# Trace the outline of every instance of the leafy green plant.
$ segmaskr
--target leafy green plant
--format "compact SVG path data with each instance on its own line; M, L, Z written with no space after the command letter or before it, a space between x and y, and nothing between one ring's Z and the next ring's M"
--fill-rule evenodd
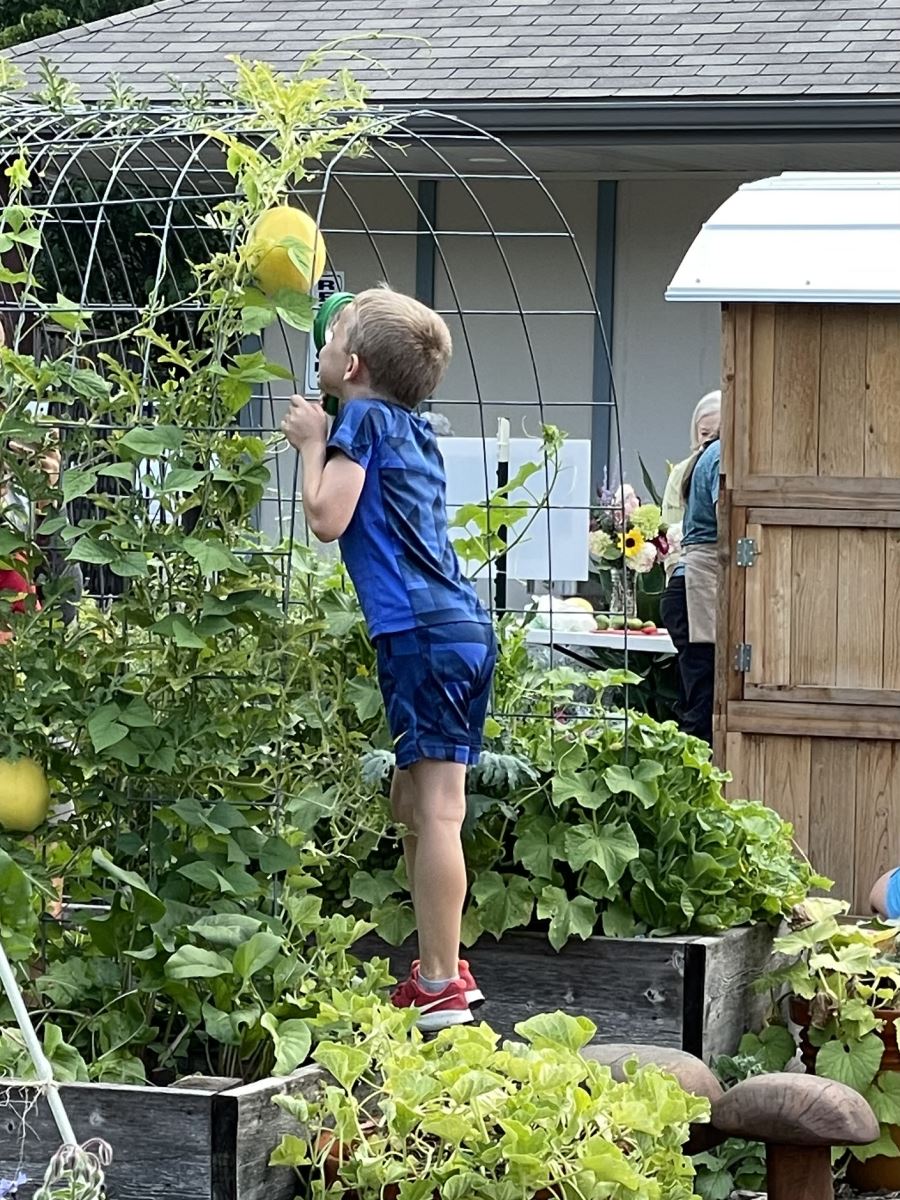
M166 874L152 890L143 878L114 864L100 848L89 857L101 895L113 901L106 909L78 910L46 931L42 947L19 931L9 944L17 959L32 964L26 993L47 1055L59 1079L116 1082L162 1081L193 1071L251 1079L290 1072L305 1062L315 1038L320 1003L335 990L354 988L363 996L385 989L391 981L383 961L358 962L349 951L370 926L344 915L324 916L309 867L322 866L319 854L269 843L258 846L261 865L252 873L243 867L243 885L208 858L197 857ZM0 930L21 924L23 912L34 918L33 886L24 868L5 857L6 887L0 896ZM0 1029L0 1075L30 1079L33 1068L17 1030ZM208 814L208 827L239 817L238 811L222 804ZM278 903L271 904L269 872L283 874ZM234 822L235 850L247 844L248 823Z
M313 1100L284 1096L275 1101L299 1120L303 1135L287 1135L272 1157L272 1164L295 1167L310 1176L312 1197L351 1195L366 1200L392 1195L402 1200L485 1198L495 1200L556 1196L570 1200L603 1194L614 1200L690 1200L694 1168L683 1150L689 1125L709 1118L709 1102L687 1095L673 1080L653 1068L634 1069L625 1083L613 1082L609 1069L587 1060L579 1053L597 1032L590 1021L557 1013L537 1016L516 1027L522 1042L502 1042L486 1025L446 1030L429 1043L413 1030L410 1015L370 1001L338 996L329 1015L344 1037L319 1043L313 1056L330 1078Z
M773 988L777 997L789 996L792 1017L801 1027L801 1048L807 1068L852 1087L866 1098L881 1123L881 1137L871 1145L850 1148L850 1153L862 1162L875 1156L898 1157L900 1151L890 1134L890 1126L900 1125L900 1073L886 1069L888 1056L896 1053L896 1033L885 1024L900 1008L900 954L897 925L842 920L850 908L845 901L809 898L793 912L790 932L775 941L775 951L789 960L762 980L760 985Z
M536 680L520 662L517 635L513 634L509 662L500 668L500 687L509 671L510 717L495 709L493 751L474 778L466 851L471 878L471 901L464 920L464 940L470 945L484 932L499 938L507 930L538 925L558 950L572 937L587 938L598 931L610 936L715 932L760 919L776 923L815 886L827 885L794 850L790 826L761 803L727 800L722 792L727 776L712 765L707 744L638 713L549 720L568 689L583 684L586 676L571 671L541 672ZM388 941L409 930L397 914L405 905L400 875L385 869L357 874L350 894L378 904L365 910ZM598 692L611 681L608 675L586 680ZM536 695L543 697L529 715L524 706Z
M245 341L278 320L308 330L312 314L309 296L265 296L255 287L249 234L259 214L309 183L323 156L352 144L356 153L385 118L367 113L362 90L349 73L317 74L319 52L289 80L260 65L237 63L237 82L216 129L199 108L185 119L221 148L224 168L235 178L234 197L216 205L197 248L215 251L188 262L179 238L153 243L160 274L141 273L139 253L118 261L105 283L137 291L141 309L95 311L52 288L55 214L45 209L44 152L30 162L28 139L5 167L8 199L0 214L0 276L45 335L49 352L33 357L21 322L0 351L0 444L6 495L25 500L25 522L0 511L0 563L32 573L43 563L42 539L56 538L66 559L118 581L115 601L83 602L75 623L64 625L54 588L20 613L0 598L0 626L13 636L1 646L0 701L5 705L0 757L30 756L43 765L64 812L35 846L0 834L0 933L17 963L49 1056L62 1077L136 1082L199 1070L253 1077L294 1068L309 1052L318 1000L332 988L380 989L388 980L382 963L362 967L348 952L367 926L348 914L324 912L317 886L327 859L305 847L316 833L332 861L371 825L385 827L381 804L359 812L346 802L360 790L361 752L381 737L380 704L360 614L343 570L301 549L267 542L255 522L279 442L237 427L237 418L258 387L291 375ZM18 1035L7 1029L0 1039L0 1069L13 1074L24 1067ZM58 486L41 469L41 456L59 438L65 467ZM51 81L61 126L72 98L60 81ZM106 130L114 159L122 114ZM290 245L295 263L308 267L309 248ZM75 197L90 208L96 222L96 192ZM91 119L99 128L107 118L101 105ZM187 224L182 207L168 215Z

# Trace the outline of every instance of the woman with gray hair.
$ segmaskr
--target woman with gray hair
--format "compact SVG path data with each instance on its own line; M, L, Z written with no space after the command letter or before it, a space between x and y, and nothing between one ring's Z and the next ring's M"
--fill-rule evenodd
M678 684L677 717L682 730L711 741L714 673L715 559L715 505L718 489L718 448L721 402L720 390L705 394L695 407L691 425L692 454L672 469L663 499L663 521L668 523L669 553L666 558L667 587L661 602L661 616L678 654ZM690 566L681 560L682 537L686 552L692 556ZM703 466L694 486L696 469L702 460Z

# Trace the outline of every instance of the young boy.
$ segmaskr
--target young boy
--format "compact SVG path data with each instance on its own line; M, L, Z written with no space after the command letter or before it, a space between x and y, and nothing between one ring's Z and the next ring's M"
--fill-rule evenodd
M418 301L385 288L365 291L338 314L320 358L321 391L339 397L340 407L329 437L324 409L296 395L281 426L288 440L302 454L303 503L309 529L323 542L338 540L377 651L378 676L397 756L390 794L395 819L408 829L403 848L417 924L420 958L391 998L398 1007L416 1007L420 1029L431 1031L473 1020L470 1005L483 999L465 963L457 958L467 881L460 833L466 810L466 769L478 759L496 657L496 644L491 622L461 570L448 536L443 463L431 427L414 410L438 388L449 363L453 345L445 321Z

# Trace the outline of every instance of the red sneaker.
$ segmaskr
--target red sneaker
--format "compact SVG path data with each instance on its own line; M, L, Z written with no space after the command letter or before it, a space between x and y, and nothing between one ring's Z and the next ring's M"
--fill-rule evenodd
M435 1032L448 1027L471 1023L473 1017L466 999L466 987L461 979L452 981L438 994L427 991L419 985L417 973L398 986L392 994L391 1001L397 1008L414 1008L418 1010L417 1027L424 1032Z
M485 997L471 972L468 961L460 959L458 963L459 976L466 988L466 998L470 1008L475 1008L485 1004ZM412 963L411 972L411 977L418 977L420 970L420 961L416 960Z

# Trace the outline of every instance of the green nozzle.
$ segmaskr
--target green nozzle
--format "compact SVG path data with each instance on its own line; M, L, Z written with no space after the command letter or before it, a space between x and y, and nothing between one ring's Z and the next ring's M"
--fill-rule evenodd
M313 331L314 342L318 353L322 350L325 344L327 331L337 315L344 307L355 299L354 294L346 292L336 292L325 299L319 307L314 320ZM338 403L336 398L329 396L322 396L322 404L326 412L331 416L336 416Z

